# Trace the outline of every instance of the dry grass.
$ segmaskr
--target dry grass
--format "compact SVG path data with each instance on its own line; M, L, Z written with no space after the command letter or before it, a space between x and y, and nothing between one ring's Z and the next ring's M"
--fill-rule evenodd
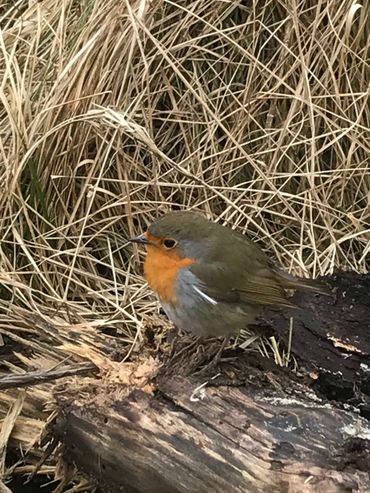
M38 314L64 327L114 328L122 337L120 344L133 343L143 316L158 308L141 277L141 254L124 240L171 207L197 208L216 220L247 232L289 270L306 275L329 274L339 267L365 272L370 248L369 93L370 67L370 3L347 0L194 1L50 0L35 2L7 0L0 8L0 294L0 328L15 340L36 339L39 335L30 317ZM48 345L59 346L67 339L49 330ZM67 356L68 350L57 350L57 360ZM8 363L12 371L20 371L18 365Z

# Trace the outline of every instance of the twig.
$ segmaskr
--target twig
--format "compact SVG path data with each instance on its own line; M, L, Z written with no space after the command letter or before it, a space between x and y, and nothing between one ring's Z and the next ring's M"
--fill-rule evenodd
M15 422L21 411L23 407L25 396L25 391L21 391L16 399L12 404L8 411L7 415L2 423L0 435L0 478L3 478L6 466L5 467L5 463L8 441L14 427Z
M46 382L59 379L67 376L80 375L88 373L92 371L97 371L97 366L90 362L82 363L71 365L53 370L39 370L19 375L9 375L0 379L0 390L2 390L14 387L20 387L37 385Z
M12 491L3 483L4 482L0 480L0 493L12 493Z

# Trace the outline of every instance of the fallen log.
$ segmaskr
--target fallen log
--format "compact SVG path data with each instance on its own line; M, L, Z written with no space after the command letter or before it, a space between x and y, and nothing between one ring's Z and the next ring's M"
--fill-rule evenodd
M205 389L204 394L195 392L195 384L184 377L175 377L160 385L155 396L136 389L122 399L115 399L109 393L87 404L77 401L63 407L63 417L58 424L65 447L65 456L101 485L104 491L138 493L233 492L305 493L370 492L370 428L366 420L352 412L344 411L306 396L286 398L270 391L252 392L248 389L219 387Z
M223 363L221 367L221 377L210 379L203 386L204 379L176 375L165 365L155 378L148 378L143 385L106 384L103 379L76 390L68 386L60 387L56 395L59 411L56 431L64 445L64 456L108 492L149 493L221 492L234 493L329 493L370 492L370 428L368 420L370 352L368 348L370 309L368 302L369 276L357 276L355 286L346 273L330 281L337 294L330 300L304 295L295 299L301 308L300 313L276 312L265 314L264 324L274 330L289 327L290 316L294 317L293 352L300 364L299 373L275 366L272 362L255 354L239 354L236 361ZM346 285L352 286L350 296L343 296Z

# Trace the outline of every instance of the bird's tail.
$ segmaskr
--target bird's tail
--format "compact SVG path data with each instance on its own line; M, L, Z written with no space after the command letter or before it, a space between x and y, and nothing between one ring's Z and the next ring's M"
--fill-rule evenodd
M332 295L330 288L323 282L319 280L306 278L299 278L292 275L279 269L274 266L273 270L278 277L281 283L285 289L296 289L306 291L313 292L325 295Z

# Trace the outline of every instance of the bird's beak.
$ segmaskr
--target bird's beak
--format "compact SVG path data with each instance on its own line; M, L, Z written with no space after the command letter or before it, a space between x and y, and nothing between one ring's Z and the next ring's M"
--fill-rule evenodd
M144 233L136 237L129 238L128 241L136 243L144 244L148 244L150 243L148 239L147 238L146 233Z

